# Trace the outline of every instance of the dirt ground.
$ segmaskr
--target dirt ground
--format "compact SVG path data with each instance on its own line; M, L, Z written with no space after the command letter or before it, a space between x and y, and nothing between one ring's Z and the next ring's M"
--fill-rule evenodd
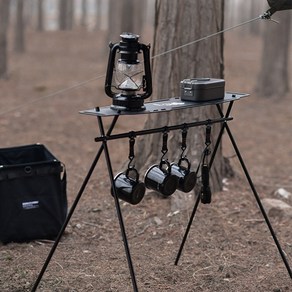
M214 194L212 204L200 205L178 266L173 264L193 206L178 212L171 210L169 200L147 194L139 205L121 204L139 291L251 291L292 292L292 280L289 276L244 176L233 149L225 135L224 140L224 155L229 158L236 173L235 178L226 180L223 192ZM9 80L0 80L0 124L1 148L42 142L60 160L65 163L68 176L68 201L70 207L100 146L93 139L99 135L96 118L78 114L81 110L109 104L110 100L103 93L103 75L107 67L101 55L101 36L96 32L85 32L76 30L71 32L28 32L26 55L15 55L10 48ZM249 97L236 102L232 114L235 120L229 123L247 167L261 198L274 198L274 191L281 187L292 193L292 134L292 108L291 95L267 99L256 96L254 92L260 64L261 39L232 32L226 34L225 65L226 90L251 93ZM113 199L109 194L110 185L104 161L102 157L86 188L73 216L40 284L38 291L133 291ZM29 243L0 245L0 291L29 291L46 259L52 245L50 241L34 241ZM290 219L271 215L270 219L288 259L292 262L292 236ZM114 172L120 171L121 164L128 160L127 140L109 144ZM117 126L116 132L143 128L143 120L123 119Z

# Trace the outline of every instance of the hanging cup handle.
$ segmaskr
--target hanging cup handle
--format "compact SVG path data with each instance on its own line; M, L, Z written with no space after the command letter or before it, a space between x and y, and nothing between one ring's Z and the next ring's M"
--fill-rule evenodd
M164 172L168 174L171 174L171 166L169 162L167 161L169 160L166 160L162 159L160 163L159 168Z
M179 167L182 167L182 164L185 163L187 164L187 167L185 167L189 172L190 170L191 164L189 160L185 157L181 158L180 157L178 164Z
M136 168L132 167L129 167L126 171L126 173L125 174L128 179L132 179L136 181L137 183L139 180L139 174ZM134 175L131 174L133 173Z

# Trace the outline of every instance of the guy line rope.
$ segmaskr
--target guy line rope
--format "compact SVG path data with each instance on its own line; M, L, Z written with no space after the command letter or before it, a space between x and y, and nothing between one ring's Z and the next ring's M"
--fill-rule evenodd
M29 105L31 105L45 99L59 95L69 91L74 90L89 83L100 79L106 76L103 74L98 76L78 83L69 87L63 88L65 89L58 90L49 94L39 97L13 108L0 112L0 116L19 110ZM228 28L222 30L211 34L207 36L198 39L185 44L163 52L151 57L151 59L154 59L173 52L177 50L181 49L216 36L226 32L237 28L251 23L258 20L263 19L271 20L272 21L276 22L276 21L272 19L265 14L264 15L260 15L257 17Z

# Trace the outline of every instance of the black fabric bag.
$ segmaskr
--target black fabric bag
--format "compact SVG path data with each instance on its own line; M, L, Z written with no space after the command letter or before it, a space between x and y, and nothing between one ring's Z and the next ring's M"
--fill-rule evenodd
M66 173L65 166L52 155L44 145L38 144L7 148L0 149L0 239L3 243L14 242L26 242L36 239L55 239L59 232L66 218L67 212L66 177Z

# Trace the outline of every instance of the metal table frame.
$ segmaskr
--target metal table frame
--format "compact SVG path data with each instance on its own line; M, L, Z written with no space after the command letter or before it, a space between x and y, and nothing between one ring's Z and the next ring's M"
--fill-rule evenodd
M279 242L251 178L246 167L243 159L228 124L233 118L230 115L234 102L249 95L241 93L225 92L225 98L203 102L198 102L184 101L179 98L173 98L153 101L145 104L145 111L135 112L120 112L112 110L110 106L81 111L80 113L97 117L98 124L100 132L100 136L94 139L97 142L102 142L88 172L72 205L69 211L66 219L55 241L37 278L31 291L35 292L46 270L63 234L73 214L103 151L104 152L109 176L113 191L113 195L126 255L134 292L138 292L138 287L133 264L130 252L125 226L119 201L114 183L114 178L108 145L108 141L135 136L147 135L164 132L167 127L167 131L178 130L187 127L195 127L220 123L222 125L215 143L209 163L209 168L211 168L217 151L223 136L224 131L226 131L240 163L254 196L271 234L291 279L292 277L292 272L286 256ZM167 112L175 110L180 110L197 107L207 106L208 105L216 106L220 117L216 119L211 119L189 123L167 126L159 128L146 129L139 131L133 131L112 135L112 132L120 115L126 115L155 114L162 112ZM181 256L186 241L197 210L200 202L200 196L197 196L194 206L175 260L175 265L177 265ZM103 123L103 117L112 117L112 121L106 133ZM224 114L222 108L222 103L227 103L227 108Z

